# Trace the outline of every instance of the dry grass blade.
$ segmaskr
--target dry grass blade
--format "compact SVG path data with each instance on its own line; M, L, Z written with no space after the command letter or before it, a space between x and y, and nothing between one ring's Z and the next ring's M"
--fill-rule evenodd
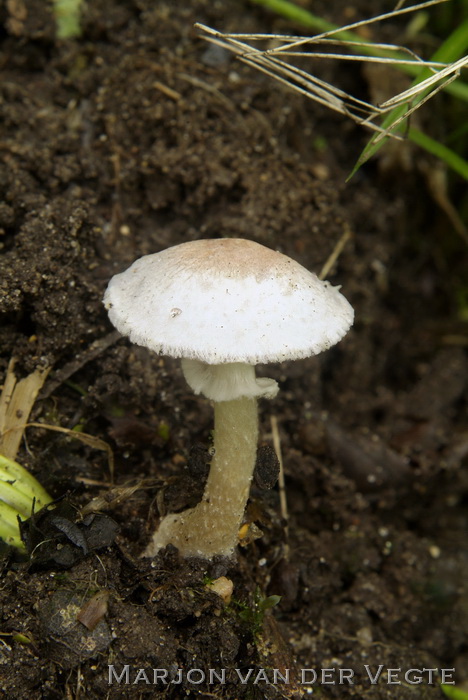
M355 55L345 53L319 52L318 51L308 52L283 51L280 56L308 58L321 58L371 63L390 63L395 66L402 65L414 65L417 63L426 68L445 68L446 64L436 62L426 61L417 55L410 51L408 52L415 58L409 59L397 58L393 58L381 56ZM374 48L378 48L390 51L400 52L404 50L409 51L404 47L387 44L373 44ZM323 43L328 46L332 46L338 44L343 47L349 47L360 46L359 42L339 42L324 40ZM264 52L263 55L269 57L278 55L274 48L273 50ZM256 52L252 53L255 57Z
M281 443L278 425L277 417L273 414L270 419L271 423L273 443L274 449L280 466L279 475L279 491L281 515L284 523L285 542L283 555L286 560L289 556L289 519L287 501L285 480L284 473L284 466L282 456Z
M16 456L24 433L25 423L28 419L38 394L43 385L50 369L37 369L31 374L18 381L14 372L15 361L13 357L9 363L2 391L0 395L0 453L14 461Z
M73 359L55 373L51 378L40 395L39 399L45 399L52 395L57 388L64 382L68 380L71 376L89 362L95 359L105 350L119 340L122 336L118 331L114 331L95 341L88 347L84 351L77 353Z
M349 226L346 222L344 225L344 232L336 244L332 252L327 260L323 266L318 276L322 280L326 279L331 270L337 261L339 257L344 249L348 241L352 239L353 235Z
M277 58L269 56L267 52L253 50L251 46L242 42L230 35L224 35L204 25L197 24L197 27L207 32L206 39L212 43L227 49L237 54L240 61L257 69L283 83L295 91L300 93L331 109L347 116L361 124L365 119L368 126L376 130L381 130L377 126L368 121L369 117L374 115L376 111L374 106L357 98L342 90L293 65L287 63Z
M341 33L344 31L351 31L362 28L364 26L368 26L374 23L383 21L389 19L393 19L398 16L416 11L419 11L444 2L448 2L450 0L428 0L428 1L404 8L398 9L369 18L357 21L348 25L327 31L317 35L313 38L315 41L333 36L333 35ZM295 45L300 45L301 43L305 43L310 39L302 37L298 37Z
M94 498L81 509L81 515L84 516L89 513L100 512L112 510L130 498L136 492L142 489L146 488L148 481L141 479L135 484L130 485L116 486L109 489L110 484L106 485L108 489L105 493Z
M297 67L276 59L267 60L263 56L259 56L254 61L252 57L242 57L241 61L252 65L280 80L296 90L302 92L308 96L313 95L315 100L341 112L353 117L352 108L362 113L373 111L374 107L370 104L355 97ZM283 79L283 75L291 80Z
M50 424L37 422L31 422L12 425L4 433L3 437L20 434L22 436L26 428L34 427L65 434L68 437L78 440L84 444L96 450L103 451L107 453L110 477L112 484L114 479L114 457L112 449L108 443L101 439L90 434ZM3 450L3 455L10 456L5 453ZM24 415L21 419L24 420Z
M380 129L380 133L375 138L373 142L375 146L387 137L400 138L394 131L403 123L418 109L436 94L457 78L457 74L450 77L435 89L424 97L420 98L411 108L406 109L402 115L392 121L388 128L384 129ZM404 106L410 104L406 101L398 103L398 106ZM367 127L367 120L361 123ZM391 111L391 107L389 109L384 111Z
M88 446L94 449L106 452L108 459L110 479L113 484L114 478L114 457L113 452L109 444L103 440L92 435L63 427L44 423L31 422L21 426L24 431L25 428L32 427L39 428L62 433L71 438L76 439Z
M381 104L380 109L384 110L391 109L396 106L407 103L411 100L416 97L429 88L435 87L435 91L430 96L444 87L459 76L461 69L468 65L468 57L466 56L445 67L431 76L394 97ZM436 84L443 79L447 79L438 86ZM429 64L425 64L426 68Z
M408 48L392 44L361 42L345 38L353 30L377 22L433 6L448 0L431 0L357 22L309 37L288 36L261 34L224 34L204 25L197 24L205 39L236 54L240 61L270 76L294 90L321 104L350 118L357 123L380 133L377 138L391 137L401 139L401 134L395 133L395 127L439 91L451 83L468 63L467 57L450 64L434 61L427 61ZM394 66L410 66L420 69L425 68L431 70L431 75L426 79L379 105L363 101L290 62L299 59L325 59L382 63ZM389 129L383 128L378 120L398 105L406 105L410 111ZM257 47L259 42L271 42L271 40L281 45L262 49ZM365 48L362 56L350 52L359 47ZM342 52L341 48L349 49L350 53Z

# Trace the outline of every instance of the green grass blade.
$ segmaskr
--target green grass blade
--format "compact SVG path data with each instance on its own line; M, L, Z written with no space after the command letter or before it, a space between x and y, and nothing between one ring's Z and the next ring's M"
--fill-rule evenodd
M444 162L453 170L459 174L468 181L468 162L459 155L449 148L415 128L410 128L409 133L409 138L415 143Z
M443 144L437 141L426 134L415 128L410 128L408 132L408 138L413 142L428 152L437 157L465 179L468 180L468 162L458 154ZM366 146L347 179L348 182L365 162L366 162L378 151L385 141L375 144L372 141Z
M294 22L301 24L302 26L322 32L331 31L339 27L331 23L324 19L319 17L308 11L286 0L251 0L256 4L263 6L281 16ZM355 40L356 36L350 32L341 32L337 37L341 39L351 39ZM347 33L349 36L342 36Z

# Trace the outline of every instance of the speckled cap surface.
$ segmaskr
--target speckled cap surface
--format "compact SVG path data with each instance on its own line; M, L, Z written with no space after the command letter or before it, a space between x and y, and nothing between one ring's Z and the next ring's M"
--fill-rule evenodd
M104 302L113 325L134 343L148 348L160 354L199 360L209 364L240 362L252 364L298 359L317 354L331 347L345 335L353 323L354 315L352 307L338 289L323 281L290 258L254 242L243 239L215 239L187 242L139 259L126 270L112 278L105 293Z

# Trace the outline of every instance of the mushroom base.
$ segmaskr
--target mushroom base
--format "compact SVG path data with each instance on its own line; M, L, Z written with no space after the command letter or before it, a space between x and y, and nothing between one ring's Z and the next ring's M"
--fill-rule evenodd
M161 522L160 526L146 550L143 556L155 556L159 550L169 544L175 545L183 556L196 556L210 559L216 555L230 556L238 542L238 532L242 522L256 460L258 432L257 400L245 397L229 401L222 401L215 404L214 454L211 464L210 471L202 500L196 507L181 513L167 515Z

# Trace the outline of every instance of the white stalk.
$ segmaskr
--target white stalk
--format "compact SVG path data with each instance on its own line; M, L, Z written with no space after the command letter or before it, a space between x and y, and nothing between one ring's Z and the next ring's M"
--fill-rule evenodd
M257 395L273 396L277 391L276 381L266 379L256 379L253 366L242 363L209 366L197 361L183 361L184 375L194 390L215 399L214 453L207 482L202 500L196 507L181 513L167 515L162 521L145 553L146 556L154 556L158 550L170 543L177 547L183 556L198 556L210 559L216 555L231 556L238 541L238 533L243 517L255 465L258 437Z

